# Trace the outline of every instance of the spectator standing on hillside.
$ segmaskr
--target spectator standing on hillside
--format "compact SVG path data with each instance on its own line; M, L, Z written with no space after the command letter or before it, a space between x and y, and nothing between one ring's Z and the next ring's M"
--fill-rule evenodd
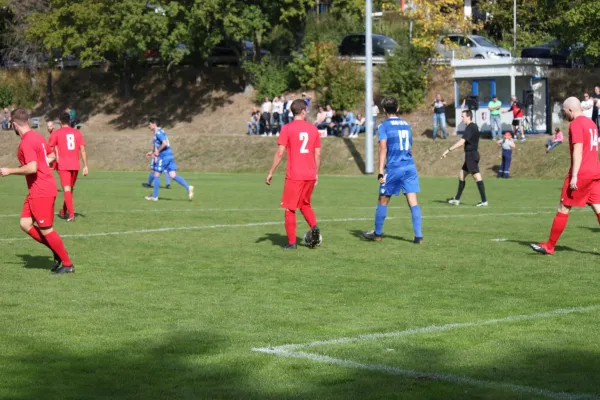
M552 150L563 142L564 138L564 136L561 130L557 127L551 139L548 139L547 144L546 153L550 152Z
M306 120L308 121L310 117L310 106L312 98L309 96L305 93L306 92L302 93L302 97L306 105Z
M510 109L503 112L506 113L513 112L513 119L512 123L513 131L513 138L518 138L518 132L521 131L521 141L525 141L525 137L523 123L524 113L522 104L518 101L517 97L513 95L511 98L511 105Z
M359 132L366 132L366 119L359 113L357 116L354 126L351 131L351 133L349 137L358 137Z
M594 94L592 96L594 104L592 116L592 120L596 123L597 126L600 130L600 112L599 114L600 106L600 86L595 86L594 90Z
M291 105L295 99L295 95L293 94L291 94L288 99L286 105L287 111L288 123L292 121L294 119L293 114L291 109Z
M73 128L76 126L78 121L76 119L76 113L75 109L71 108L68 108L64 111L67 112L69 114L70 120L70 127Z
M377 133L377 122L376 124L377 118L380 112L379 108L376 104L375 101L373 101L372 106L372 113L373 131L373 135L374 137ZM366 129L366 123L365 125L365 131Z
M7 109L9 108L4 108L3 113L2 129L5 130L11 129L10 128L10 111Z
M594 105L595 101L590 97L588 93L584 93L584 99L581 103L582 110L585 117L592 119L593 117Z
M267 97L263 103L261 107L261 118L263 122L264 126L264 133L269 135L270 137L272 133L271 130L271 121L272 103L268 97Z
M272 104L272 111L273 115L272 124L275 124L275 122L280 126L283 125L283 109L284 105L278 97L275 97ZM277 117L278 121L276 121L275 120L275 114L277 114Z
M252 110L249 121L247 122L248 128L248 135L260 134L259 133L259 129L260 113L257 108L258 107L253 107Z
M438 92L432 104L433 109L434 113L433 124L433 140L436 141L437 135L438 127L440 127L442 131L443 135L443 139L447 139L446 123L445 112L446 102Z
M341 137L345 136L344 132L347 128L348 132L348 136L350 136L350 134L356 121L356 119L353 113L346 110L344 110L343 113L344 117L343 120L340 125L341 133Z
M516 146L510 132L506 132L503 139L498 140L497 143L501 146L502 150L502 160L501 165L498 172L497 178L503 178L508 179L510 176L510 167L512 159L512 151Z
M498 100L498 98L495 93L491 100L488 104L488 108L490 112L490 116L492 131L492 140L500 140L501 138L502 123L501 120L501 112L502 102Z
M288 109L288 105L286 97L283 94L282 96L281 94L280 99L283 105L283 109L282 116L283 124L287 124L289 122L288 118L288 114L289 110Z

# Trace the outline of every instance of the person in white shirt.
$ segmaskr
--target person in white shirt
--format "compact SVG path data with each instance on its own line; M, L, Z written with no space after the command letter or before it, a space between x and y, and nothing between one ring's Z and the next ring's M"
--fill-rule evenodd
M377 131L377 126L376 121L378 114L379 116L380 111L378 107L374 101L373 100L372 107L372 111L373 117L372 115L373 125L373 136L375 136Z
M283 109L284 105L277 96L273 100L272 107L273 119L277 118L279 126L283 126ZM272 121L273 124L277 121Z
M319 129L324 129L328 126L325 122L326 118L327 118L327 114L322 106L320 106L317 115L314 125Z
M361 114L357 114L357 117L356 122L352 129L351 133L349 137L352 138L356 138L360 132L365 132L366 128L366 120Z
M291 105L295 99L295 95L293 94L291 94L287 102L286 108L288 112L288 121L292 121L294 116L291 110Z
M264 132L270 136L272 136L271 111L272 113L272 103L269 98L265 98L265 100L262 105L261 108L261 116L264 126Z
M593 115L594 102L592 98L590 97L588 93L584 93L584 99L581 103L581 107L583 111L584 116L591 119Z

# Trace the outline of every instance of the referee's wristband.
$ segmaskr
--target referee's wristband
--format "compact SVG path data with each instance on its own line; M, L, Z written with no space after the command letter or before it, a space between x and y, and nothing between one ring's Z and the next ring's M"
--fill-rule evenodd
M381 174L378 174L377 178L378 180L383 179L384 175L380 173Z

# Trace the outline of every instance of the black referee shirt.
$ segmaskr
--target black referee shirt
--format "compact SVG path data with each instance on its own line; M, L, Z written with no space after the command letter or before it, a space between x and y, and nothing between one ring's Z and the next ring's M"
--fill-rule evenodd
M465 152L478 151L479 137L480 135L478 126L472 122L466 128L464 133L462 137L465 141L464 148Z

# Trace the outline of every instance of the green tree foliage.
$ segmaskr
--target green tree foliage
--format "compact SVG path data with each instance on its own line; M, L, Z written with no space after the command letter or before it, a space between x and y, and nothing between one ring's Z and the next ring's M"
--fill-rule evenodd
M1 85L0 86L0 108L8 107L13 104L13 92L12 87L11 87L7 85L3 84Z
M326 86L322 88L323 104L330 104L335 110L350 110L357 106L364 97L364 75L359 66L349 61L335 58L327 66L325 77Z
M393 56L386 58L386 63L379 68L378 74L380 86L380 91L382 95L391 95L396 97L399 103L400 112L407 112L411 111L424 101L424 96L427 84L426 73L426 63L422 62L422 58L412 49L407 50L399 52Z
M298 81L301 87L303 87L319 91L327 84L327 68L335 59L337 55L337 45L332 42L326 41L324 42L310 42L306 44L303 50L303 54L297 54L290 65L290 69Z
M272 98L278 96L290 89L290 71L283 63L276 60L270 56L266 56L259 62L248 62L244 63L244 68L249 75L251 82L255 89L255 100L260 102L266 97Z

